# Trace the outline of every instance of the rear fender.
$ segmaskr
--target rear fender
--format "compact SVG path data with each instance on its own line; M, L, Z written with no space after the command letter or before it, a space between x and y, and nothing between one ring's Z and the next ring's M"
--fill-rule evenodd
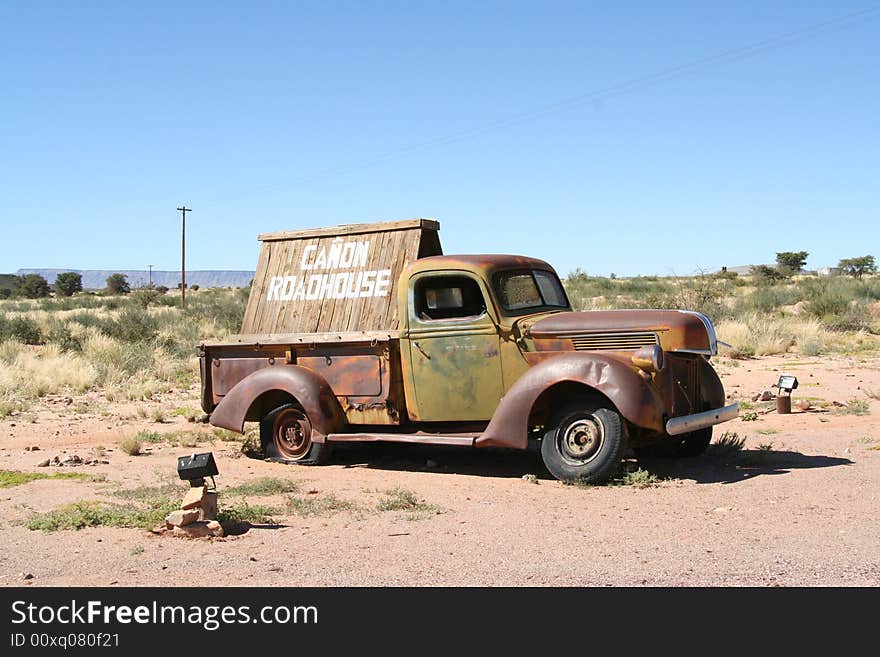
M236 384L219 403L211 415L210 421L212 425L243 433L245 420L258 420L275 408L280 396L290 396L303 407L313 427L312 441L321 443L329 433L340 431L345 423L345 417L341 407L331 388L325 379L313 371L296 365L261 369L249 375Z
M562 383L574 383L599 392L609 399L619 413L634 425L655 431L663 431L664 405L658 391L640 375L637 369L613 358L595 353L566 353L543 361L529 369L510 389L501 401L486 430L475 444L482 447L503 447L525 449L528 441L529 419L536 400L552 386Z

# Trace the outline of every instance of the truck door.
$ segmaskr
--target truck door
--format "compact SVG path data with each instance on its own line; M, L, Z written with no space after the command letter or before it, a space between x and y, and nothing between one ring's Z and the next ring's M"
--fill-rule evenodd
M408 346L408 353L415 399L409 399L409 414L412 419L426 422L441 421L483 421L491 418L503 394L503 385L500 352L500 339L493 308L486 302L489 298L481 280L465 272L425 272L410 280L408 294Z

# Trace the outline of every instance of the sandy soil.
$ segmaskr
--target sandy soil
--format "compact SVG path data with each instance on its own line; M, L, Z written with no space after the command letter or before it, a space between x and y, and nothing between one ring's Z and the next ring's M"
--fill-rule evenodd
M757 406L757 420L737 419L722 428L748 437L737 465L718 458L654 459L635 464L662 478L657 486L570 487L549 478L537 454L391 446L354 447L336 450L334 464L323 467L284 466L242 456L233 442L204 443L197 450L212 449L217 457L222 507L223 489L259 476L290 478L301 482L304 495L332 495L355 503L358 508L313 517L277 516L278 525L253 527L245 533L220 539L187 540L133 529L100 528L44 533L20 525L29 515L82 499L112 499L113 488L160 484L175 479L176 457L194 450L157 444L144 456L128 457L116 447L120 439L141 429L164 431L198 428L210 437L210 430L176 417L173 424L154 424L145 419L121 419L132 410L116 407L106 416L69 410L80 400L50 399L38 410L34 424L15 416L0 422L0 469L105 474L108 482L41 480L0 490L0 584L9 585L499 585L880 585L880 523L877 512L880 492L880 404L869 395L880 390L880 360L833 357L803 359L789 356L735 362L723 359L718 366L731 399L745 400L775 382L781 372L797 373L802 383L794 399L808 398L829 408L781 416ZM420 515L375 509L383 491L395 487L409 489L440 511ZM89 456L97 445L107 446L109 464L71 468L36 468L37 462L58 454ZM873 414L848 415L830 403L866 399ZM166 407L197 406L193 392L161 400ZM250 499L252 503L280 504L282 498ZM91 398L90 408L101 407L100 399ZM537 485L522 477L537 474Z

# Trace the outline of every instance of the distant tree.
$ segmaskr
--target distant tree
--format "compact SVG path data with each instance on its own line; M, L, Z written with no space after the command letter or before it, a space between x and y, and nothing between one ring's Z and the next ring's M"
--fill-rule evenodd
M74 272L65 272L57 275L56 280L54 285L57 296L69 297L78 292L82 292L82 278L81 274Z
M859 279L865 274L871 274L876 273L877 269L874 256L870 255L865 256L845 259L840 260L838 266L845 273Z
M755 266L751 266L750 273L758 278L761 282L771 283L785 279L785 275L776 268L765 265L757 265Z
M797 273L803 270L808 256L808 252L804 251L798 252L781 252L776 254L777 268L784 273Z
M11 296L12 292L12 290L8 288L0 288L0 299L7 299Z
M165 294L169 291L168 287L163 285L159 285L154 287L155 290L161 294Z
M119 273L115 273L106 278L106 283L109 293L114 295L127 294L131 291L130 286L127 279L127 275Z
M200 287L198 284L194 284L189 286L189 289L196 291L200 289Z
M50 293L50 287L44 276L37 274L27 274L19 277L18 293L22 296L29 298L41 298L48 297Z

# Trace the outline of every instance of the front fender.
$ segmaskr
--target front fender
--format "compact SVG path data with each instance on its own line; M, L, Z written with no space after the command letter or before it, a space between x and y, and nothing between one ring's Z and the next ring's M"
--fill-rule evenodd
M525 449L527 445L529 417L534 404L541 394L555 384L566 382L577 383L599 391L609 399L624 418L635 425L662 432L664 405L658 391L638 373L637 369L613 358L595 353L566 353L545 360L529 369L510 389L501 401L483 435L477 439L475 445L483 447L505 447Z
M211 415L210 421L212 425L242 433L245 421L254 405L261 403L261 398L268 393L286 393L293 397L304 409L312 425L314 442L323 442L326 435L339 430L345 424L345 417L341 407L330 386L325 379L313 371L296 365L261 369L247 376L237 383L220 402ZM273 408L256 408L261 417ZM272 401L271 397L266 396L265 401Z

